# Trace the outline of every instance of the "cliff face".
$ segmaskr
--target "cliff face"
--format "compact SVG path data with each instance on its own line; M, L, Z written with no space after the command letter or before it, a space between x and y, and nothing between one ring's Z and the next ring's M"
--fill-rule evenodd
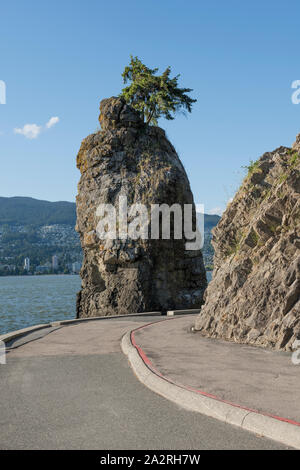
M96 228L99 221L96 211L100 204L111 204L118 209L119 196L127 196L128 207L135 203L143 203L148 207L152 204L193 204L193 198L185 171L173 147L166 137L162 129L145 125L138 114L120 98L110 98L101 102L99 119L102 130L84 139L77 157L77 165L81 172L77 200L77 229L79 233L84 254L84 260L81 272L82 288L77 300L77 316L82 317L101 315L114 315L146 311L188 308L197 308L201 305L206 283L206 278L201 251L186 251L184 239L174 239L172 232L169 240L160 240L143 239L133 240L129 238L103 239ZM195 209L193 205L193 216L195 219Z
M205 304L196 320L195 329L208 336L283 350L291 350L293 342L300 336L300 174L300 134L292 149L281 147L272 152L266 153L253 165L234 199L227 208L220 221L213 231L213 245L215 250L213 278L205 295Z

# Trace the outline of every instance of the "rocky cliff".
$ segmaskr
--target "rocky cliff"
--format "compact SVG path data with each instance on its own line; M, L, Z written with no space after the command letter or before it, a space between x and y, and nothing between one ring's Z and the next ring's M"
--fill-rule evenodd
M102 130L84 139L77 157L77 165L81 172L77 200L77 229L79 233L84 254L84 260L81 272L82 288L77 300L77 316L82 317L101 315L118 315L137 312L187 308L197 308L201 305L204 291L206 287L206 278L201 251L186 250L185 239L175 239L173 229L170 239L132 239L119 236L114 239L103 238L97 228L99 221L99 213L96 209L102 204L111 204L118 210L120 201L119 196L126 196L128 205L143 203L149 208L152 204L193 204L193 218L195 223L195 208L187 176L174 148L161 128L145 125L139 114L125 103L123 99L114 97L101 102L99 119Z
M213 231L213 244L215 251L213 279L209 286L205 295L205 303L196 321L195 328L208 336L283 350L290 350L294 341L300 336L300 174L300 134L292 148L281 147L272 152L265 153L258 161L250 165L248 174L232 202L228 206L219 223Z

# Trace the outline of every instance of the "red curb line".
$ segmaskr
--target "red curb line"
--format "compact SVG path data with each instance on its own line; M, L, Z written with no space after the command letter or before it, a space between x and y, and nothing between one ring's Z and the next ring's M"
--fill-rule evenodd
M170 383L179 387L187 390L215 400L232 406L247 411L255 413L259 415L265 416L300 427L300 423L291 419L285 418L265 412L261 412L255 409L252 409L220 398L212 394L187 386L177 383L165 376L155 368L150 360L146 354L140 346L136 342L135 337L135 333L139 330L155 324L162 322L160 321L155 321L141 326L131 331L130 335L131 343L136 349L139 355L147 367L154 373L164 380ZM166 319L161 321L175 320L176 319Z

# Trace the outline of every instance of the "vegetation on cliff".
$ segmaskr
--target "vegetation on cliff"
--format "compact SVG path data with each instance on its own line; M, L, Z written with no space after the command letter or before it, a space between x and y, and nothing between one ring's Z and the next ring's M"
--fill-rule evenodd
M194 90L187 88L178 88L178 81L180 75L170 78L171 71L171 67L167 67L161 75L157 75L158 68L150 69L145 65L136 57L131 56L130 65L126 66L122 76L125 84L130 81L132 83L123 89L120 96L124 98L127 103L142 114L146 123L156 125L159 118L163 116L166 120L173 120L176 113L182 108L189 112L192 110L192 106L197 100L190 97L186 94Z
M205 303L196 322L196 329L209 336L286 350L292 349L295 340L300 338L300 160L299 156L300 146L300 135L292 148L281 147L272 152L268 152L255 162L251 162L247 169L247 174L233 201L229 204L219 223L213 231L212 243L215 250L213 279L209 286L205 295Z

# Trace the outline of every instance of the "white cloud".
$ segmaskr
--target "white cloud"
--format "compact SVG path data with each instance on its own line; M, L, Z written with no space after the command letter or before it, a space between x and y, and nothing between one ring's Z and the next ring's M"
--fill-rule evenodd
M46 128L50 128L52 127L59 122L59 117L55 116L57 117L51 117L47 123L46 124Z
M14 131L15 134L20 134L25 136L26 138L31 139L36 139L42 131L44 126L40 126L36 124L26 124L21 128L15 128ZM45 129L49 129L59 122L59 117L55 116L57 117L51 117L44 127Z
M20 134L25 136L26 138L31 139L36 139L40 133L42 129L42 126L39 126L35 124L26 124L22 127L24 128L15 128L14 131L15 134Z
M208 211L207 213L213 215L220 215L220 216L222 215L224 211L225 210L218 206L216 207L215 207Z

